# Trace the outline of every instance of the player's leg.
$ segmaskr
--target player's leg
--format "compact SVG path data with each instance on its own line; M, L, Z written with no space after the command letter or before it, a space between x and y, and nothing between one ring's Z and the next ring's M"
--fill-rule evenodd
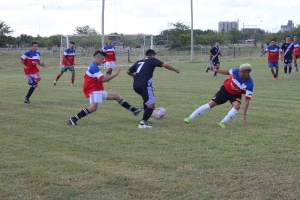
M241 97L242 99L241 95L231 95L230 101L232 105L232 108L224 118L219 124L219 126L223 127L224 128L226 127L225 124L227 122L234 118L238 112L239 108L240 110L241 101Z
M74 66L72 66L68 69L71 71L71 86L74 86L75 74L75 70Z
M208 110L216 106L224 103L228 101L229 100L229 96L223 84L220 89L210 101L206 104L202 105L195 110L189 117L184 119L185 122L188 123L192 122L198 115L202 114Z
M274 66L276 71L275 76L276 76L275 79L278 80L279 67L279 63L277 60L275 63L274 61Z
M135 107L131 105L123 99L122 98L119 94L108 92L107 91L106 100L116 100L121 106L130 111L135 115L139 114L142 110L142 108L135 108Z
M298 72L297 60L299 57L299 55L298 55L294 57L294 63L296 70L294 70Z
M57 82L59 79L63 74L63 73L67 71L67 68L64 66L61 67L61 72L57 75L55 81L53 83L55 87L57 83Z
M288 59L288 64L287 62L288 70L288 75L286 76L290 77L292 69L292 58Z
M107 94L103 93L103 91L94 91L96 92L92 92L89 96L90 96L90 106L89 108L85 108L81 110L78 114L73 116L74 117L69 118L68 124L71 125L77 125L77 121L82 118L96 111L98 107L98 104L100 104L104 101L105 101Z
M24 103L30 104L30 100L29 99L33 93L36 88L38 87L38 83L41 79L40 75L38 74L30 74L32 75L27 75L28 80L28 84L32 87L29 88L28 92L25 97L24 99Z
M215 69L219 69L220 67L220 62L218 61L213 63L215 63L214 66L215 64ZM214 77L218 76L217 75L217 72L214 72Z
M112 73L113 68L114 70L114 62L108 62L104 63L106 64L107 71L106 72L106 76L110 76Z
M153 89L152 87L140 87L138 88L134 88L135 92L140 95L143 99L144 114L143 115L142 119L139 124L138 127L141 128L152 128L152 126L147 125L147 122L152 120L149 120L152 114L155 107L155 98L154 94Z
M276 75L276 74L274 70L274 66L275 68L274 63L275 62L268 61L268 65L274 78L275 81Z

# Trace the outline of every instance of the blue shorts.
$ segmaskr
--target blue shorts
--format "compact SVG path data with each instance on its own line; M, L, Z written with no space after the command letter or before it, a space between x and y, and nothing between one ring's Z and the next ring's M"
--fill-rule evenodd
M28 75L27 76L28 80L28 84L32 86L35 85L39 84L38 83L41 79L40 75L38 74L30 74Z
M279 62L277 61L268 61L268 64L269 68L274 68L272 67L278 68L279 66Z

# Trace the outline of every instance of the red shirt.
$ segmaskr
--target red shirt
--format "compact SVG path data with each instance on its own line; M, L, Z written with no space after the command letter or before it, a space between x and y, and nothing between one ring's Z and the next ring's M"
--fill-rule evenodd
M93 62L92 62L89 67L84 76L84 78L83 91L86 97L90 97L89 96L92 92L97 91L104 90L104 88L102 80L104 77L99 68L100 67Z
M25 75L34 74L40 73L39 72L39 70L36 65L40 60L40 53L36 51L34 52L31 50L27 51L19 58L24 61L25 66L26 66L29 68L27 69L24 68L24 71Z
M103 48L104 50L104 51L106 54L105 61L108 62L112 62L116 61L115 52L115 47L111 45L107 45Z

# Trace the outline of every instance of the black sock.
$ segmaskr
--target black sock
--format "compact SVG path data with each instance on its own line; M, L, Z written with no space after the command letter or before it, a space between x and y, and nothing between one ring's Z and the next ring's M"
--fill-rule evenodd
M291 73L292 69L292 67L289 67L289 75Z
M72 119L76 121L88 115L89 113L90 115L90 113L86 107L85 109L81 110L78 114L72 117Z
M214 76L218 75L217 74L217 72L214 72ZM220 68L215 68L218 70Z
M35 89L34 87L30 87L26 96L27 99L29 99Z
M285 75L287 72L287 67L285 65L284 70Z
M122 100L124 99L120 100L119 104L123 107L133 112L136 111L136 108L131 105L124 100Z
M148 120L151 116L153 112L153 109L151 108L147 108L144 113L142 120L143 121L147 122Z

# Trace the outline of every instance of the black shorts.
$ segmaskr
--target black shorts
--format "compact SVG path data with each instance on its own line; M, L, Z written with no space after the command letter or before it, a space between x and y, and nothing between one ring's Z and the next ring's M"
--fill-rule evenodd
M215 66L220 65L220 61L215 59L213 60L211 60L211 65Z
M228 101L230 101L231 105L234 101L239 101L237 102L241 103L242 95L233 95L227 92L227 91L224 86L223 84L220 89L215 95L212 99L212 101L216 102L217 105L223 104L227 102Z
M300 55L295 55L296 59L300 58Z
M155 104L155 98L153 90L154 89L150 86L151 87L136 87L134 88L135 92L141 96L142 96L143 100L145 105L148 105Z
M284 60L284 64L285 66L291 64L292 62L292 56L286 56L288 57L284 57L283 62Z

